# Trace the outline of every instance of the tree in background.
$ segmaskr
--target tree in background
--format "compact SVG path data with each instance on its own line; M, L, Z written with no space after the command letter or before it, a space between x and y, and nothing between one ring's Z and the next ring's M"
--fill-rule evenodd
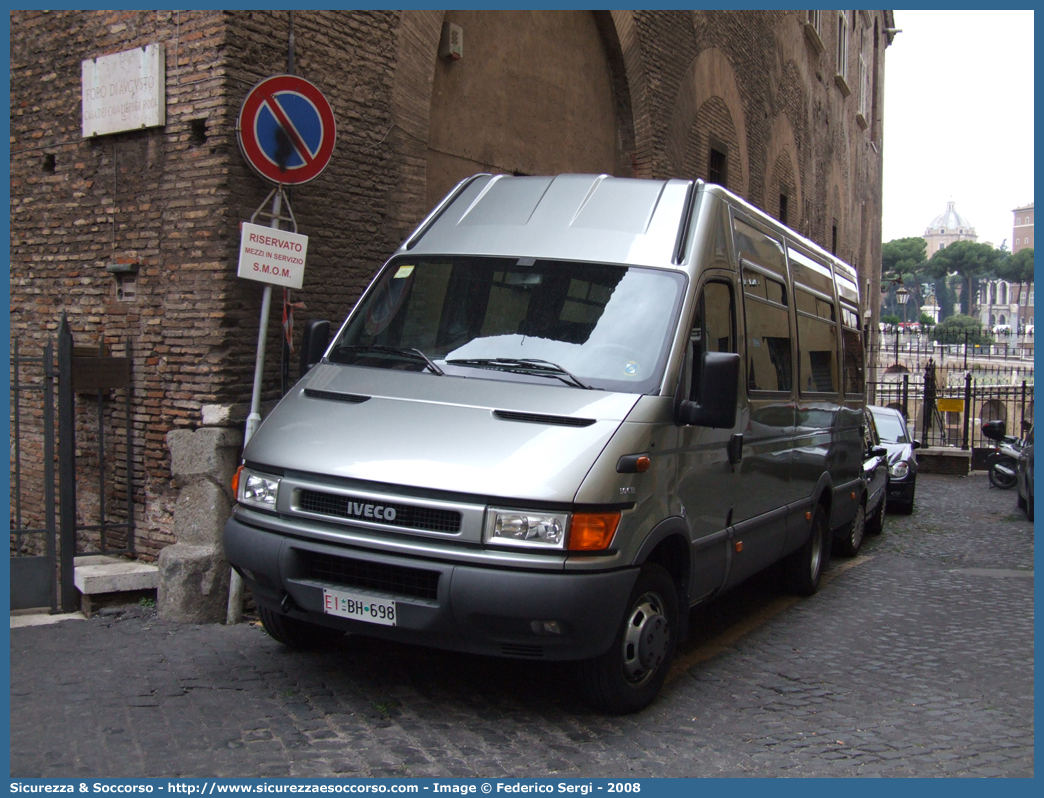
M922 237L909 237L890 241L882 245L881 257L882 261L882 275L897 276L907 273L914 273L923 265L926 260L927 243Z
M882 277L891 282L886 288L882 304L893 314L902 313L894 296L899 283L911 294L909 304L918 308L924 303L925 298L920 284L925 281L926 257L927 243L922 237L909 237L890 241L882 245Z
M982 345L991 344L993 340L988 331L983 328L978 319L970 316L958 314L946 319L935 326L933 332L933 339L942 344L962 344L967 343L971 345L978 344ZM973 243L971 242L956 242L953 246L959 243Z
M1016 294L1015 303L1022 305L1022 294L1027 284L1032 284L1034 280L1034 248L1026 248L1013 255L1008 256L998 263L996 276L1016 286Z
M949 274L955 274L960 276L963 286L961 294L961 307L963 315L974 316L974 310L976 282L979 278L994 275L1000 262L1007 257L1006 253L988 244L969 241L957 241L936 252L929 261L927 271L934 277L943 277Z

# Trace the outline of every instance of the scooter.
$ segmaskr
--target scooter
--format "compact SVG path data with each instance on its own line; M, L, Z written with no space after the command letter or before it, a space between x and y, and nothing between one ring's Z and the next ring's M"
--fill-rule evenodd
M989 480L992 486L1001 489L1007 490L1015 487L1017 480L1017 465L1022 443L1018 438L1006 435L1006 423L1002 420L995 420L983 424L982 429L983 435L996 443L996 449L986 459Z

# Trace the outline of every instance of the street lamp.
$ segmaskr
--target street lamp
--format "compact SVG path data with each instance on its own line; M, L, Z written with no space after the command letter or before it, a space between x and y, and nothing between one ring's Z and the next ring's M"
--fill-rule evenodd
M896 300L899 305L903 307L903 321L905 326L906 318L905 308L910 296L910 291L900 284L896 291ZM897 329L895 339L895 362L898 366L898 355L899 333L899 329Z

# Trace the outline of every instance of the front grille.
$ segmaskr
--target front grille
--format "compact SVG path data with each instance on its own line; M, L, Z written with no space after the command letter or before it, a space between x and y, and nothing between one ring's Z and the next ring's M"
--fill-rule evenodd
M545 655L542 646L510 643L501 643L501 651L503 656L517 658L541 658Z
M300 491L299 506L301 511L340 518L365 521L385 525L433 532L456 533L460 531L462 522L461 513L457 511L419 507L410 505L372 501L362 501L352 497L325 493L313 490L304 489ZM373 512L380 507L382 517L388 515L389 510L394 512L394 518L379 517ZM371 515L366 514L366 507L371 507Z
M343 585L347 587L374 590L390 594L422 599L436 600L440 573L423 569L379 563L300 550L296 550L300 565L302 577Z

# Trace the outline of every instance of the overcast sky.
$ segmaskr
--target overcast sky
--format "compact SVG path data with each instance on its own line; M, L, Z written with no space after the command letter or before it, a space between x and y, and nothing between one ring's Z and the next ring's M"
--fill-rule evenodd
M931 221L945 210L947 201L952 199L958 212L977 229L978 241L1012 245L1013 208L1033 202L1034 142L1034 11L894 11L895 24L901 31L886 51L884 105L884 172L883 241L922 235Z

